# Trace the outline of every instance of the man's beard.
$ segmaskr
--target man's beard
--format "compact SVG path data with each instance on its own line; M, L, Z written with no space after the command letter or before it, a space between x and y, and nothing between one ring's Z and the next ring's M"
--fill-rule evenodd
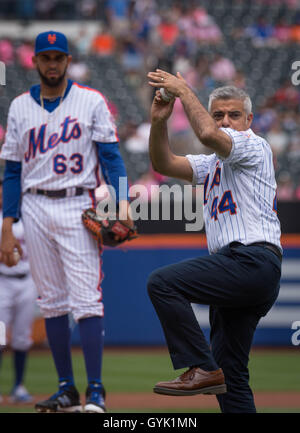
M47 86L53 88L58 87L63 81L65 77L67 68L64 70L63 74L59 76L56 78L49 78L47 77L43 74L42 73L38 67L37 66L37 70L38 72L42 82Z

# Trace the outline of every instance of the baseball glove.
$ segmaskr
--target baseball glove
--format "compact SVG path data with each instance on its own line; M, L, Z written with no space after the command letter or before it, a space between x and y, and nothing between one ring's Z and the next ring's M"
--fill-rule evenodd
M91 232L94 238L99 241L103 245L115 247L123 243L128 240L131 240L137 238L137 231L136 227L130 227L125 223L117 218L117 216L115 220L105 219L101 219L97 214L95 209L90 208L83 211L82 215L82 219L83 223L87 229Z

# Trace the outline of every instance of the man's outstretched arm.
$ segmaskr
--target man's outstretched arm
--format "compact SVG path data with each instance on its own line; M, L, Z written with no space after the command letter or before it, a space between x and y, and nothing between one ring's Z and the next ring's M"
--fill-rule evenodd
M187 116L189 120L190 124L196 135L203 145L208 147L222 157L225 158L229 156L232 147L232 143L229 136L218 128L215 122L194 93L189 87L179 72L176 76L157 68L156 72L149 72L148 77L152 80L148 83L154 87L162 87L174 95L180 98Z
M173 110L174 100L167 103L163 101L159 91L157 91L152 104L151 111L151 126L149 142L149 151L150 157L154 170L164 175L192 182L193 176L193 172L189 161L184 157L175 155L171 150L169 145L167 125L167 121Z

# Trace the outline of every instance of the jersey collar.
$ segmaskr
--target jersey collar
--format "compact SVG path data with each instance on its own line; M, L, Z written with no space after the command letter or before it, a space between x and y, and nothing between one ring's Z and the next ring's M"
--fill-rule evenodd
M30 94L33 99L40 105L41 105L40 96L40 84L36 84L38 85L33 85L30 89ZM73 80L68 79L68 82L66 90L64 95L64 99L65 99L69 92L73 84ZM50 101L46 99L44 100L47 101L47 105L52 104L56 104L58 97L54 101ZM45 108L47 109L46 105Z

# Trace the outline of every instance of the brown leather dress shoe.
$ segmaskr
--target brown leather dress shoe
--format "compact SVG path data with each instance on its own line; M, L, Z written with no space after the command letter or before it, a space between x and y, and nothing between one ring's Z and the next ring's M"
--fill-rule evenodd
M165 382L158 382L155 386L153 390L155 393L168 395L181 396L186 396L198 394L219 394L226 393L226 386L223 371L220 369L213 371L205 371L197 367L193 367L174 380Z

